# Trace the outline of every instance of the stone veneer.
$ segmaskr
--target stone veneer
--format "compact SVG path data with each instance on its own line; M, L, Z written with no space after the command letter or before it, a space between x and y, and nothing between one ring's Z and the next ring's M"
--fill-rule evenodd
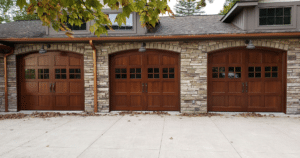
M206 41L176 42L156 42L146 43L146 48L151 49L170 50L181 54L181 89L180 93L181 97L181 112L188 113L198 113L207 112L207 54L211 51L227 48L242 46L245 46L244 40L208 40ZM254 45L280 49L288 51L287 56L287 113L292 114L300 113L299 95L300 89L300 48L299 39L263 39L261 40L253 40ZM98 112L109 112L109 66L109 54L127 50L136 49L140 48L140 43L136 42L127 43L104 43L96 45L97 53L97 75L98 79L97 83L98 97ZM84 54L84 70L85 74L84 78L85 82L85 111L92 112L94 103L93 100L93 68L92 49L89 44L52 44L50 50L57 50L70 51ZM16 54L9 57L8 65L9 79L9 111L17 111L16 104L16 70L15 55L39 50L41 45L17 45L15 53ZM2 66L0 57L0 78ZM196 100L195 104L192 104L192 100Z

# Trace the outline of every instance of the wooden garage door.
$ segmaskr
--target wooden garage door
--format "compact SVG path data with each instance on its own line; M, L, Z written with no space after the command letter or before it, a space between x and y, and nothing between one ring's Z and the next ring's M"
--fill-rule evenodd
M83 56L78 54L61 52L49 52L45 54L39 54L37 53L24 56L20 56L18 59L18 87L19 101L18 105L20 110L84 110L84 89Z
M284 112L285 100L285 79L284 79L286 72L285 62L286 58L283 52L260 49L251 50L243 49L233 49L229 50L209 54L208 74L208 111L228 111L251 112Z
M110 58L110 100L111 110L127 110L172 111L179 111L179 60L179 55L171 52L152 50L148 50L144 54L137 51L129 51L117 54L111 55Z

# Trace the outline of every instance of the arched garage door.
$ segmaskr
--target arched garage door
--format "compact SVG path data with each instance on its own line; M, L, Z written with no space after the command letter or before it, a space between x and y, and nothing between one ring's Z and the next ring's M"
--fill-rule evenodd
M248 50L243 48L238 49L232 49L209 54L208 59L208 111L228 111L251 112L284 112L286 88L285 82L286 74L286 60L285 53L281 51L276 51L261 49Z
M149 50L143 53L139 52L135 50L114 54L110 56L110 105L111 110L127 110L160 111L179 111L180 107L179 100L180 102L179 93L179 55L176 53L172 53L167 51Z
M73 53L59 52L49 52L45 54L40 54L36 53L22 56L18 56L18 102L19 110L84 110L84 83L83 60L83 56L78 54Z

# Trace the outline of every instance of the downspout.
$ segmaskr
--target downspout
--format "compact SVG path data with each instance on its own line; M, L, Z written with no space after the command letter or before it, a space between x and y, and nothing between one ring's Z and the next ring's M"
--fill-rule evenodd
M89 42L93 50L93 57L94 73L94 110L95 114L98 110L97 107L98 109L98 105L97 102L98 104L97 93L97 51L94 45L92 40L89 41Z
M8 56L13 54L14 52L14 48L13 48L10 53L4 55L4 71L5 87L5 112L8 112L8 81L7 66L7 58Z

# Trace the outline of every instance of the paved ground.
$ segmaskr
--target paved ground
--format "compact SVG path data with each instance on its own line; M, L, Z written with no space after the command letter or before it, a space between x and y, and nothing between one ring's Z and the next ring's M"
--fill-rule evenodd
M230 116L232 115L208 117L195 117L140 115L135 116L127 115L123 116L76 117L70 116L43 119L41 118L35 118L16 120L0 120L0 157L10 158L11 157L60 157L64 158L69 157L79 157L83 158L87 157L108 158L196 158L237 158L241 157L246 158L262 158L266 157L275 158L300 158L300 116L293 117L259 118L247 117L249 118L237 117Z

